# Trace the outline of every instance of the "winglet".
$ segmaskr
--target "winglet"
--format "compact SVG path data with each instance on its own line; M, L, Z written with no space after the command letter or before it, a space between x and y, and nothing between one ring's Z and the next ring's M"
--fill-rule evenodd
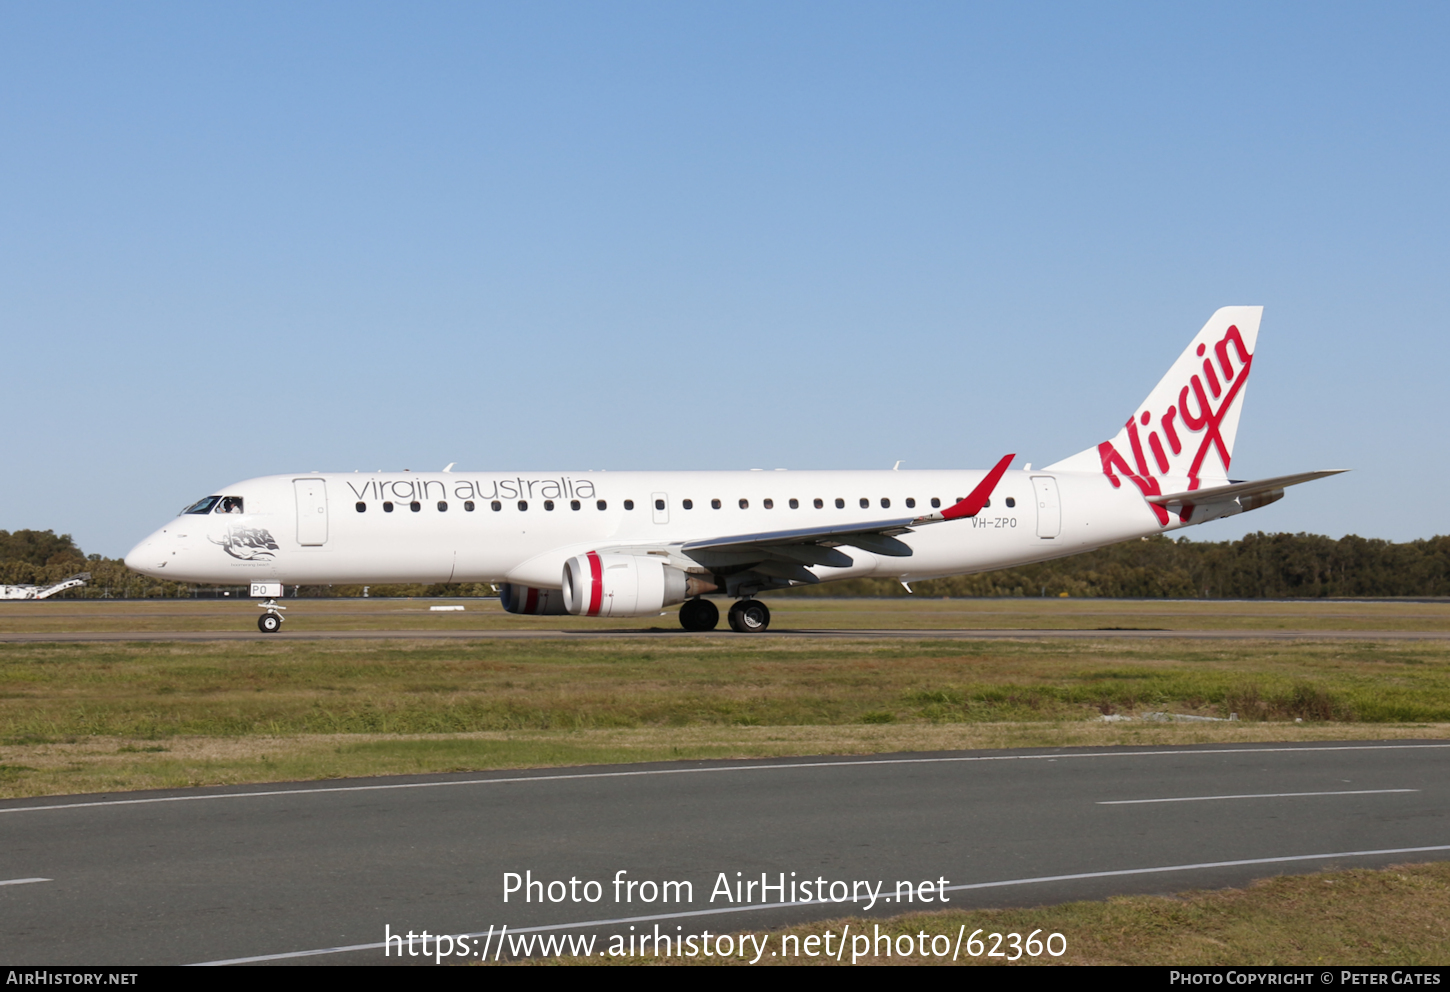
M1000 480L1014 458L1016 454L1009 454L1002 458L968 496L945 510L920 517L914 522L924 523L957 519L975 516L985 506Z

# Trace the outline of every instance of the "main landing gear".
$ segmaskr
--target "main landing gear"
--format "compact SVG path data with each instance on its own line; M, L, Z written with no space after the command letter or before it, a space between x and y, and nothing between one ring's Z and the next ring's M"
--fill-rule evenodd
M731 608L728 615L728 623L732 630L742 633L753 633L766 631L770 623L770 611L764 603L754 599L743 599L735 603Z
M680 607L679 618L681 625L686 631L699 632L713 630L719 622L719 610L713 602L702 598L688 600Z
M279 606L274 599L269 599L257 605L265 611L258 619L258 627L261 632L270 634L280 631L282 624L285 619L278 611L285 610L286 606Z
M728 624L733 631L744 633L764 632L770 624L770 611L764 603L753 599L742 599L731 606L728 615ZM701 632L715 629L719 621L719 609L713 602L701 597L685 601L679 612L680 625L687 631Z

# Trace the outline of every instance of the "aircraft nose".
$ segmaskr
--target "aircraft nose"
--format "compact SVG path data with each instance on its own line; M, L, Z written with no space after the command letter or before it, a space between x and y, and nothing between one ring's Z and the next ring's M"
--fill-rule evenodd
M139 573L148 575L153 574L163 565L162 550L154 536L146 539L136 545L124 558L124 564L130 569Z

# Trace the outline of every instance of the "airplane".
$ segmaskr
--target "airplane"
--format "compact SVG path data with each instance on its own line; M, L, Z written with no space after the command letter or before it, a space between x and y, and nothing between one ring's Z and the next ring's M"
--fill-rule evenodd
M683 629L712 631L720 620L713 597L732 599L727 624L738 633L765 632L771 616L759 593L796 585L867 576L912 582L1054 559L1263 507L1284 497L1285 488L1342 471L1314 471L1244 482L1228 478L1232 451L1254 358L1262 306L1219 308L1112 438L1042 468L1010 469L1012 453L983 470L773 471L589 472L524 473L458 472L299 473L244 480L192 504L129 552L124 562L141 574L191 583L249 583L263 610L257 625L266 634L280 631L282 584L494 583L507 612L538 616L651 617L677 603Z

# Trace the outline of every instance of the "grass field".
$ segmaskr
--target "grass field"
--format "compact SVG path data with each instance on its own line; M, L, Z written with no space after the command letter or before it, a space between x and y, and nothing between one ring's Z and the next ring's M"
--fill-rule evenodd
M918 633L897 639L854 640L847 630L810 639L628 637L580 641L419 640L58 643L0 644L0 796L14 796L351 776L656 760L1048 746L1447 736L1450 725L1450 642L1126 640L1105 635L1081 641L940 641ZM1355 621L1360 629L1442 624L1450 608L1435 603L1132 603L1097 601L781 601L776 622L830 628L872 611L872 626L920 626L925 614L941 625L1032 625L1048 614L1061 626L1141 626L1270 623L1296 630ZM5 603L0 619L11 626L54 622L58 629L97 629L109 624L203 630L251 617L249 603ZM428 615L428 601L298 601L314 621L343 625L352 614L383 627L459 623L459 614ZM487 601L465 621L563 627L573 619L511 617ZM1231 722L1157 723L1141 718L1156 713L1238 719Z
M852 949L862 952L857 964L951 964L954 949L961 965L1007 964L1005 958L990 958L987 951L1012 954L1010 933L1041 940L1054 932L1064 936L1067 950L1057 958L1041 951L1034 959L1023 953L1017 964L1205 966L1218 965L1444 965L1450 955L1450 862L1361 869L1269 878L1242 889L1190 892L1168 897L1136 896L1039 908L942 912L905 915L886 920L849 917L754 934L745 957L565 957L527 963L614 965L703 964L743 965L762 946L761 964L850 965ZM832 953L841 947L840 936L848 937L840 962L823 954L825 932L833 932ZM965 937L980 930L980 956L966 954ZM731 946L738 946L739 933L731 935ZM993 932L1005 935L1001 941L990 940Z

